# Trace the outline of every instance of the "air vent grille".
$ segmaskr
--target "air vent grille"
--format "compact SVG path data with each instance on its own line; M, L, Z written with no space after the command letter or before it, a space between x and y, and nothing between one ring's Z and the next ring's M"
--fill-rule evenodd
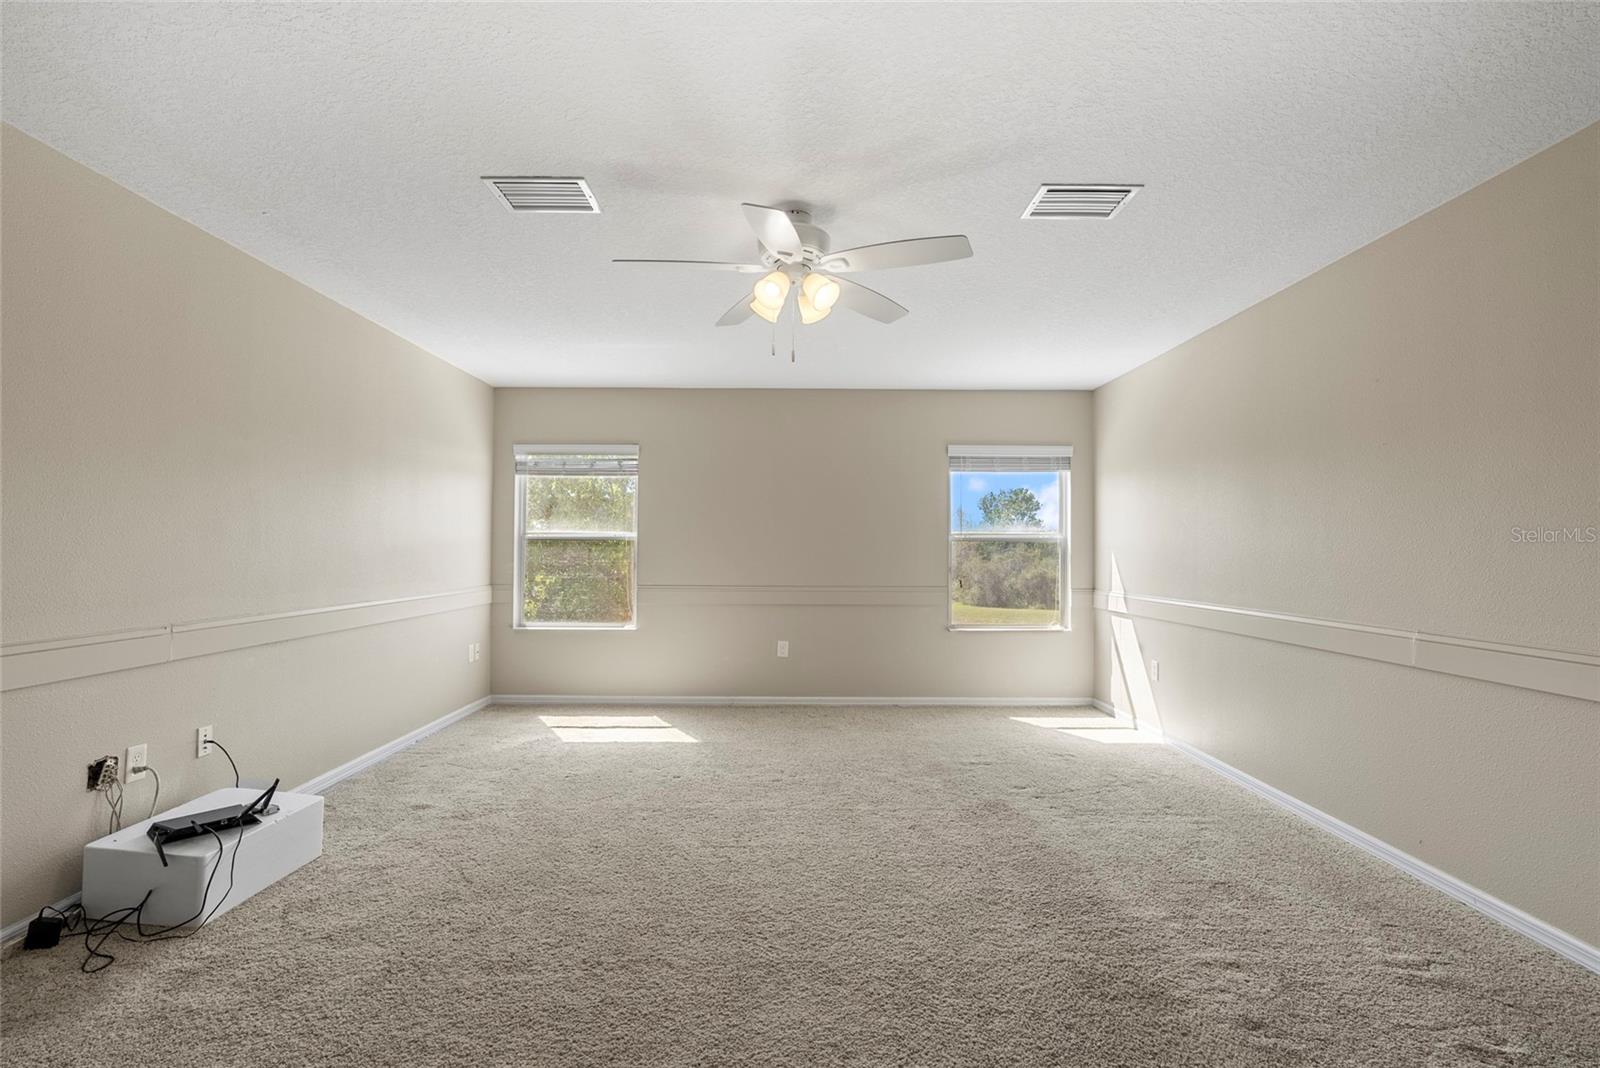
M585 179L576 177L486 177L482 180L491 187L500 199L510 210L519 212L599 213L598 204Z
M1022 215L1023 219L1064 219L1069 218L1110 219L1143 187L1139 185L1081 185L1047 184L1042 186Z

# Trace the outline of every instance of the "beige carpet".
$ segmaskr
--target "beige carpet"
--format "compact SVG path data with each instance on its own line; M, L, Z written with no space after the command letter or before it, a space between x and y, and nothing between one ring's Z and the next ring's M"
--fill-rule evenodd
M5 1065L340 1066L383 1065L865 1065L1600 1065L1600 980L1158 746L1108 745L1017 722L996 709L657 709L696 743L560 741L539 716L576 710L496 709L483 712L329 792L324 857L186 941L116 946L118 963L97 977L78 974L81 940L1 964ZM242 753L247 775L268 770Z

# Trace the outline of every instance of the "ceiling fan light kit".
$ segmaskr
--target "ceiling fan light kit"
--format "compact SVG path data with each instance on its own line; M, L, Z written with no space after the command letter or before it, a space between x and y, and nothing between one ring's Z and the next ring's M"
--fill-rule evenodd
M775 270L759 279L753 287L753 298L749 307L753 312L771 323L776 323L783 309L792 283L785 271Z
M965 234L899 240L832 252L828 233L812 223L810 212L745 203L740 207L758 242L757 263L692 260L620 259L616 263L652 264L725 271L763 274L751 288L751 296L740 300L717 320L717 326L733 326L756 316L776 325L794 292L800 323L810 325L826 319L837 306L886 324L907 315L909 310L879 293L836 275L865 271L924 265L971 257L973 250Z
M797 299L802 323L809 324L822 320L829 315L841 292L841 288L837 281L823 274L812 271L806 274L802 280L801 291Z

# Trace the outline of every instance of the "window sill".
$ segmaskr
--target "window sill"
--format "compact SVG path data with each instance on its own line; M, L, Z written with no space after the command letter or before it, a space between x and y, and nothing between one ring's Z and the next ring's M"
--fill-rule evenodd
M1048 633L1053 632L1070 633L1071 628L1064 625L1030 626L1024 625L969 625L947 624L946 631L955 632L1025 632Z
M545 623L528 624L524 623L515 623L511 626L514 631L573 631L584 632L593 631L604 632L637 630L636 621L624 624Z

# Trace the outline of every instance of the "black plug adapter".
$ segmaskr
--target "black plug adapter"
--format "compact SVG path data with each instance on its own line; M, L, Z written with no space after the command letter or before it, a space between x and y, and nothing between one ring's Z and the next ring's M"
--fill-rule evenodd
M24 949L28 950L52 948L58 945L65 926L65 918L41 916L30 921L25 938Z

